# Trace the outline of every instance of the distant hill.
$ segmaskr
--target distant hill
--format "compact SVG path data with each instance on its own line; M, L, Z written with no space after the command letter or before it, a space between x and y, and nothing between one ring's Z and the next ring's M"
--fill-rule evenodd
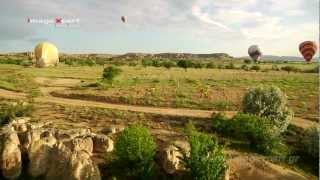
M293 56L281 56L267 55L263 55L262 60L271 61L303 61L305 60L301 57ZM244 57L242 58L251 58L248 56Z

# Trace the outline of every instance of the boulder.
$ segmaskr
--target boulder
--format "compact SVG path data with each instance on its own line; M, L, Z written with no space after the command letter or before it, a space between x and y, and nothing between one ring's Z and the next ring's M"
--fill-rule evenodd
M69 175L70 173L70 179L75 180L100 180L101 178L100 173L98 168L91 159L89 154L87 152L83 151L77 151L71 155L70 164L70 169Z
M96 134L92 136L93 144L93 152L98 153L102 153L109 152L113 151L114 147L114 143L112 139L109 137L105 135L100 135Z
M91 155L93 151L93 141L91 137L76 137L76 138L63 141L64 145L66 145L72 151L85 151L89 154Z
M165 147L161 153L160 153L162 164L162 166L166 173L170 174L174 174L177 172L185 169L181 161L181 159L183 156L179 150L180 149L187 153L187 155L190 151L190 146L188 142L182 141L176 141L169 143L169 145Z
M1 156L1 165L2 175L7 178L10 179L16 179L20 175L22 167L21 152L18 145L15 142L5 141L3 145L3 150Z
M54 137L50 136L49 137L43 138L36 141L33 141L30 146L28 153L29 161L28 170L29 174L33 177L37 177L43 175L45 175L49 168L50 163L50 158L52 147L56 144L56 140Z

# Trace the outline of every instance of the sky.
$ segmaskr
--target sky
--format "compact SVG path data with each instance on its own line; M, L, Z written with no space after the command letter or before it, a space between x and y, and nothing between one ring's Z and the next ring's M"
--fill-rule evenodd
M131 52L158 53L162 52L193 53L227 53L233 56L246 56L248 47L255 44L260 46L264 54L284 56L300 56L298 46L302 41L309 40L319 42L319 0L137 0L2 0L0 8L0 52L11 52L32 51L38 42L47 41L56 45L60 52L71 53L99 53L120 54ZM52 24L42 24L28 23L26 19L54 19L58 17L65 19L79 19L80 23L67 26L56 26ZM127 23L121 22L121 16L127 16Z

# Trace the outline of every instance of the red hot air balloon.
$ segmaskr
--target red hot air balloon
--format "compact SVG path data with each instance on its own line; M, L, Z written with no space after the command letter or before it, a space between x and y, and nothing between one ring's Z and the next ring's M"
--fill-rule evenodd
M128 22L127 21L127 17L125 16L121 16L121 21L124 23Z
M299 49L302 55L307 62L310 62L315 54L316 54L317 50L317 46L315 42L309 41L304 41L306 42L302 42L299 46Z

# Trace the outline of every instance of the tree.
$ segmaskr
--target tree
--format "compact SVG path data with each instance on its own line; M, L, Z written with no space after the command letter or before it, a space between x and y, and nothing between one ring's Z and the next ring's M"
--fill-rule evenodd
M186 72L188 70L186 69L192 66L192 63L190 61L184 60L180 60L179 62L178 60L177 66L181 68L184 68Z
M102 77L104 81L111 82L111 83L113 82L115 77L121 74L122 70L121 69L114 66L109 66L105 68L104 67L103 75Z

